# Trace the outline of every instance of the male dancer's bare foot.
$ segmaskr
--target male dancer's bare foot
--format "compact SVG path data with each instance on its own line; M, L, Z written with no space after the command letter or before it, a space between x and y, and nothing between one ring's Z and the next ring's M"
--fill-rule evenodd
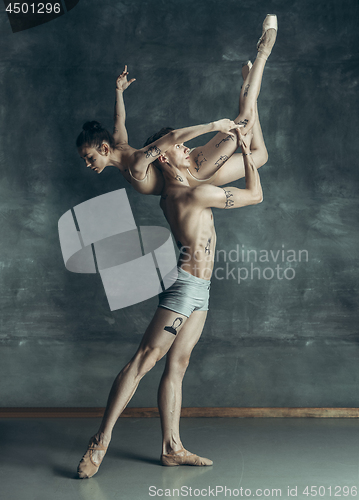
M201 457L191 453L183 448L178 451L173 451L169 454L161 454L161 461L162 465L169 466L189 465L194 466L209 466L213 465L213 461L209 459Z
M79 478L83 479L91 477L96 474L103 459L105 455L110 441L105 439L103 434L97 434L91 438L89 442L88 448L86 452L80 462L77 470Z
M268 58L274 45L276 38L278 28L277 21L277 16L268 14L265 19L263 23L262 35L259 40L257 44L258 55L266 59Z

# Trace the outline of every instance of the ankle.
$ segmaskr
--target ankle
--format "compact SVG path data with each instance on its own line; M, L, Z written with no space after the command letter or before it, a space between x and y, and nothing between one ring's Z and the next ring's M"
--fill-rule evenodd
M177 452L183 449L183 446L180 440L181 439L176 439L172 438L162 443L163 444L162 451L163 454L170 454L176 452Z
M111 434L106 434L103 432L98 432L94 437L97 441L105 446L108 446L111 440Z
M267 61L268 58L271 52L267 53L263 50L259 50L257 56L256 60L257 59L261 59L265 61Z

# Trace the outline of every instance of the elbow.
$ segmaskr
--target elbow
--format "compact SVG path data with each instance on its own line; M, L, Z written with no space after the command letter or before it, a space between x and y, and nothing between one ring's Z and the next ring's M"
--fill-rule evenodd
M261 161L261 165L259 166L262 166L267 163L268 159L268 152L266 148L265 149L262 153Z
M252 202L253 206L254 205L262 203L263 199L263 195L262 191L259 192L253 195Z
M267 163L268 159L268 152L266 148L267 147L264 147L256 150L254 150L255 154L255 164L257 168L257 169L261 167Z
M267 163L268 159L268 153L266 147L264 151L261 151L261 153L259 161L257 165L257 168L259 168Z
M166 138L167 136L171 144L174 144L178 142L179 134L178 130L172 130L166 134Z

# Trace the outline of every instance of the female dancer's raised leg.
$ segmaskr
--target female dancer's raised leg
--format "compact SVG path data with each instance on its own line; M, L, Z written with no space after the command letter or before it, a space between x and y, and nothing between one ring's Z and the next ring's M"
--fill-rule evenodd
M235 122L243 124L244 134L257 124L253 132L254 148L257 141L256 140L257 130L259 133L259 142L263 140L258 120L257 105L257 100L259 93L265 64L275 42L277 29L277 20L275 15L268 15L263 24L263 33L257 45L258 54L254 63L247 75L241 90L240 99L240 110ZM218 171L223 164L226 170L230 158L232 164L235 160L232 156L237 148L237 142L233 136L218 133L204 146L198 147L193 150L190 155L192 165L190 171L195 179L202 181L206 181ZM267 159L265 154L258 157L258 161L265 161L259 164L256 158L257 167L263 165ZM241 173L237 176L233 177L231 173L230 181L237 179L244 175L244 167L241 163Z
M243 125L245 132L250 130L253 126L255 121L256 115L255 111L257 99L260 91L264 67L274 45L276 39L277 29L277 16L268 14L263 24L263 33L257 45L258 54L250 71L242 87L240 98L240 114L235 121Z

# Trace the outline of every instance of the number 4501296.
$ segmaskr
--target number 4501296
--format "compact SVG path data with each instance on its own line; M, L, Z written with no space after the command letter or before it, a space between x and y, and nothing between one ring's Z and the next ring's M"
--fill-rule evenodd
M14 14L18 14L20 13L25 14L29 13L36 14L49 14L53 13L57 14L61 12L61 7L60 3L50 4L52 3L46 3L36 2L32 3L20 2L13 3L9 3L5 10L9 13Z
M309 489L307 485L302 494L313 497L316 496L320 497L324 497L325 495L329 496L340 497L357 496L358 492L357 491L357 487L353 485L350 489L349 486L342 486L344 487L338 486L333 487L331 486L327 487L323 486L313 486Z

